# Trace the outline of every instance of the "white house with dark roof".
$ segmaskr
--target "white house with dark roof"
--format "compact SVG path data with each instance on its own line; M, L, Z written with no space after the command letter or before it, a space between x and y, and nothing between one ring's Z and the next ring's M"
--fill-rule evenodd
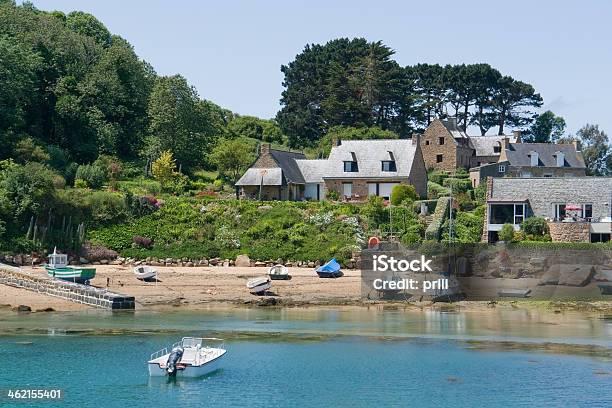
M334 141L329 157L325 159L308 160L302 155L283 155L282 159L276 158L280 153L265 148L256 162L237 183L244 197L257 198L260 190L269 193L261 195L268 199L315 200L323 200L330 190L337 192L338 196L347 201L362 201L372 194L388 199L394 186L401 184L413 185L418 195L425 198L427 191L427 175L419 143L409 139L388 139L384 140L360 140ZM280 168L281 175L277 175L272 179L263 175L267 171L280 172L272 168ZM283 194L283 190L286 184L288 192Z
M511 224L518 231L522 222L528 217L539 216L547 219L553 241L580 242L610 242L612 223L612 177L567 177L549 178L540 177L536 178L487 178L487 206L485 224L483 232L483 241L494 242L498 240L498 233L505 224Z

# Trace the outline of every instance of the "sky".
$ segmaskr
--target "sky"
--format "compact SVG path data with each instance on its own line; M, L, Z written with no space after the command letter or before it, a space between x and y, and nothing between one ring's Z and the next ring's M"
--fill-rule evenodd
M84 11L93 14L113 32L127 39L141 58L152 64L159 75L182 74L198 91L200 96L240 114L271 118L279 111L283 77L279 67L292 61L308 43L323 43L338 37L363 37L371 41L380 40L396 52L394 58L402 66L420 63L458 64L463 63L488 63L505 74L533 85L545 100L542 110L550 110L566 119L568 132L573 133L588 122L598 124L610 135L612 131L611 97L612 93L612 0L515 0L508 2L469 0L406 1L318 0L265 1L231 0L213 1L161 0L33 0L34 5L41 10Z

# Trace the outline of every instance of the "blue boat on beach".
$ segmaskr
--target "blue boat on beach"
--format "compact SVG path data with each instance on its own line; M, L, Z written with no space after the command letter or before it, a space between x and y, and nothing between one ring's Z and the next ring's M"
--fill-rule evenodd
M316 272L320 278L337 278L343 275L340 264L335 260L337 259L333 258L323 265L316 269Z

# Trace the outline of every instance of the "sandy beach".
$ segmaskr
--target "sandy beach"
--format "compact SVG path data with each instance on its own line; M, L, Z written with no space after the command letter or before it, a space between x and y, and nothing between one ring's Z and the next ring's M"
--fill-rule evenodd
M266 275L268 269L264 267L157 267L159 282L144 282L135 278L131 267L118 265L96 265L97 273L92 285L135 297L137 302L136 308L141 310L150 309L158 310L179 308L189 310L208 308L212 305L229 305L233 307L270 306L298 307L321 306L369 306L373 302L362 299L360 291L361 279L359 270L347 270L340 279L320 279L311 268L291 268L292 280L273 281L273 287L264 297L250 294L245 285L247 279ZM0 289L0 305L10 306L29 305L33 311L49 308L60 311L83 310L90 307L26 290L2 285ZM510 299L495 303L497 307L552 307L612 312L612 301L587 302L551 302L534 300L520 301ZM491 296L501 287L514 287L533 284L530 279L488 279L485 283ZM460 307L464 310L485 310L491 307L488 301L455 302L451 307ZM402 303L405 307L428 308L433 306L430 301ZM573 288L575 294L582 293L589 296L597 287ZM40 266L23 269L44 277L45 271ZM536 291L551 290L553 288L538 287ZM438 303L435 307L450 307ZM555 287L557 291L570 289Z

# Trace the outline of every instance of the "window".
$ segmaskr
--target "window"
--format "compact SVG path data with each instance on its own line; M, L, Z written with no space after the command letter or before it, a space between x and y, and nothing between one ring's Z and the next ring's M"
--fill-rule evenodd
M442 154L438 154L437 156L436 154L436 161L437 163L441 163L443 160L443 156Z
M521 204L491 204L490 207L489 224L505 224L507 223L519 225L526 217L526 213L525 204L519 203Z
M502 164L503 165L499 165L498 168L499 173L505 173L506 169L506 166Z
M425 143L426 145L430 145L430 141L428 140L426 140Z
M443 137L439 137L439 145L444 145L445 143L445 138Z
M543 177L549 178L553 177L553 175L549 173L545 174L543 174Z
M591 221L591 220L593 216L593 211L592 204L584 204L583 207L583 218L587 221Z
M501 151L501 146L497 145L498 146L494 146L493 149L494 153L500 153Z
M343 196L346 197L351 197L352 195L352 183L343 183Z
M382 171L387 172L395 172L397 171L396 166L396 162L394 161L382 161Z
M530 159L530 163L532 167L536 167L539 166L539 156L537 152L533 151L529 154Z
M344 161L344 172L358 172L358 163L355 161Z
M603 242L609 242L611 239L611 234L609 233L591 233L591 241L592 243Z
M566 216L566 204L562 204L558 203L560 204L554 204L554 215L553 217L555 221L562 221Z

